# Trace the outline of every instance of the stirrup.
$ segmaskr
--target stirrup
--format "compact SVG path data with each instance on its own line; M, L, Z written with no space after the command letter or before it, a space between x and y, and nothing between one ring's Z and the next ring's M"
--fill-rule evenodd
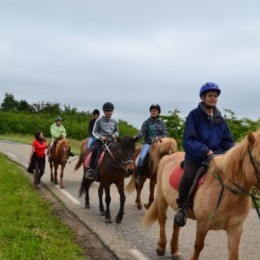
M90 179L92 179L93 181L94 177L94 170L93 169L89 169L86 173L85 178Z
M185 226L187 219L186 213L185 209L181 208L179 208L176 212L174 218L174 224L180 227L181 227Z
M139 175L135 178L137 179L135 180L138 185L141 185L142 183L142 177L143 176Z

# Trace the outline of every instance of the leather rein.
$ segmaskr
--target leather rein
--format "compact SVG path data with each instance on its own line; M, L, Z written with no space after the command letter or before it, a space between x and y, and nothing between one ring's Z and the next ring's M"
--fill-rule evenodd
M114 156L111 151L109 147L112 142L108 143L110 144L104 143L105 149L108 153L111 159L112 159L112 163L109 159L108 161L110 165L116 168L120 168L124 170L126 170L126 166L129 164L134 164L134 161L133 160L129 160L125 161L122 159L122 155L119 151L119 159Z

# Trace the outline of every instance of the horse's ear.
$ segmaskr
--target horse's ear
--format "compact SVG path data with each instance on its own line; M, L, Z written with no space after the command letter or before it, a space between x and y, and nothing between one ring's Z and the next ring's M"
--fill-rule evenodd
M255 141L255 135L254 137L253 133L250 132L247 137L247 139L250 145L252 145Z

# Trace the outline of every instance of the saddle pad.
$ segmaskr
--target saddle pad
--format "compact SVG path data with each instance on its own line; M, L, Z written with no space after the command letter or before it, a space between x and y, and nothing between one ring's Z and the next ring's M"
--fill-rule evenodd
M84 165L86 168L90 168L90 163L92 152L90 152L85 159L84 164ZM104 156L105 151L102 151L102 152L99 157L98 160L98 166L99 166Z
M174 189L178 191L180 181L181 181L183 174L183 169L179 166L175 168L174 168L172 172L169 177L169 182Z
M179 165L178 167L174 168L172 172L169 177L169 182L172 187L176 190L178 191L179 190L179 186L183 175L184 170ZM197 190L199 186L202 185L205 179L206 174L202 175L204 176L201 176L198 182L197 188Z

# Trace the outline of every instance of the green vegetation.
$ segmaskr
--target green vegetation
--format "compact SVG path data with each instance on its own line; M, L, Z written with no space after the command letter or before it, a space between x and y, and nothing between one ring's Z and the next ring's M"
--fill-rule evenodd
M88 136L87 129L88 123L92 116L90 112L78 111L77 108L71 108L70 106L66 106L62 109L59 103L42 102L37 104L29 104L26 100L17 101L12 94L6 93L3 101L0 107L0 134L4 135L7 133L16 133L33 136L34 131L42 130L48 139L50 136L49 129L56 116L60 116L63 118L69 139L76 140L75 144L84 139ZM247 118L238 119L235 115L235 113L229 109L224 109L224 116L233 134L235 141L240 141L244 136L250 132L255 131L260 128L260 119L254 121ZM162 115L162 118L166 123L170 137L174 138L178 143L180 149L181 149L185 118L179 117L180 111L176 109L168 112L168 115ZM134 136L139 130L124 120L119 120L120 136L125 135Z
M1 196L0 205L0 259L85 259L84 253L78 244L75 243L73 239L74 235L72 231L53 215L50 205L39 197L22 170L13 163L8 160L0 153L0 192Z

